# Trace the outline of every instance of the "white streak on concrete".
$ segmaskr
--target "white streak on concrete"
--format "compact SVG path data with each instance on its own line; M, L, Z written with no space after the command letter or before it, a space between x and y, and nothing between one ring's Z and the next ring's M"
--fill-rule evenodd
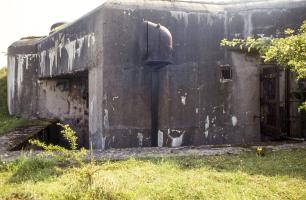
M202 22L201 21L201 15L199 14L196 15L198 23Z
M66 45L65 43L65 48L68 54L68 71L71 71L73 67L75 56L76 49L75 48L76 40L72 41L71 42L69 41Z
M84 43L84 39L86 38L82 37L84 38L77 39L78 48L77 46L76 51L77 58L78 57L82 56L81 55L82 48Z
M64 48L64 44L63 43L59 43L58 47L59 51L59 55L61 59L62 53L62 48Z
M9 113L13 115L13 108L12 106L14 101L15 91L17 91L18 98L20 98L21 92L22 90L25 70L29 70L29 61L30 63L32 58L37 56L37 54L17 54L14 56L9 56L8 59L8 74L7 81L8 93L8 97L7 95ZM16 64L16 60L17 58L17 62Z
M237 117L236 116L232 116L232 119L231 117L233 127L235 127L237 125L238 121Z
M18 97L20 98L21 93L22 89L23 75L23 69L24 61L24 57L23 55L19 55L18 58L17 73L17 85Z
M137 133L137 137L139 144L140 147L144 146L143 145L143 134L141 133Z
M207 138L209 133L207 132L209 131L205 131L204 134L205 138Z
M214 21L212 17L210 17L212 16L208 14L207 17L207 23L210 27L211 26L214 24Z
M102 136L101 138L102 150L106 149L105 148L106 140L106 136Z
M189 15L191 15L197 18L197 23L200 23L201 21L201 17L204 16L206 17L207 21L207 25L212 26L214 23L214 18L210 15L212 14L202 13L185 12L183 11L170 11L171 16L177 20L177 21L184 20L185 27L187 27L189 22ZM222 16L222 15L220 16L216 16L220 19Z
M87 44L88 48L95 44L95 37L94 33L92 33L87 36L87 42L88 40Z
M205 130L207 130L209 128L210 124L210 120L208 114L205 121Z
M97 102L96 101L96 95L92 95L94 96L90 99L89 110L89 118L90 124L93 124L89 126L89 129L90 133L95 133L99 130L97 128L98 124L98 120L97 117L96 117L98 113L97 114L97 109L95 109L95 106Z
M91 46L92 45L96 44L95 43L95 37L94 33L93 33L89 35L90 39Z
M207 115L204 126L205 130L204 131L205 138L207 138L209 133L208 130L210 126L210 120L208 115Z
M8 59L8 75L7 79L8 91L8 98L7 96L8 104L8 109L10 114L13 114L13 105L15 90L15 66L16 68L15 57L13 56L9 56Z
M108 130L109 126L109 113L107 109L104 109L104 128L107 128Z
M212 118L211 123L214 124L217 118L216 117L216 116Z
M188 21L189 13L181 11L170 11L172 17L176 19L177 21L184 20L185 27L189 26L188 25Z
M158 130L158 147L162 147L163 145L163 132L160 130Z
M181 103L184 105L186 105L186 101L187 95L185 92L185 96L181 96Z
M49 75L52 76L52 71L54 62L55 60L55 67L57 64L57 50L55 49L51 49L48 51L49 61Z
M45 64L47 52L45 50L41 52L40 55L40 66L41 74L44 75L45 73L45 68L46 68Z
M25 55L26 61L26 70L28 70L29 63L29 59L31 59L29 55Z
M46 75L45 73L46 67L46 57L48 54L49 60L49 67L50 65L49 73L50 77L52 75L53 67L57 67L58 51L60 59L62 56L62 49L65 48L67 52L68 56L68 71L70 71L73 69L74 63L75 58L77 58L81 56L82 49L84 46L85 38L87 41L88 49L90 46L95 44L95 38L94 33L90 33L92 34L89 34L71 41L69 39L65 44L65 37L62 37L61 40L57 40L56 39L54 48L48 50L42 50L40 54L40 64L41 74Z
M111 99L114 101L114 100L119 99L119 96L115 96Z
M68 70L71 71L74 65L74 62L75 58L79 58L81 56L82 48L83 48L85 39L87 40L87 46L88 48L93 45L95 44L95 38L94 33L92 33L72 41L71 42L68 38L68 41L64 46L68 54ZM79 45L76 45L77 44Z

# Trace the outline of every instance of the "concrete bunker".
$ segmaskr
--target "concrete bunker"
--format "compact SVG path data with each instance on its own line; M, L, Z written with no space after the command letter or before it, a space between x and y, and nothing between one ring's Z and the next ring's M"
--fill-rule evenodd
M225 38L256 36L276 36L285 28L298 28L306 17L306 0L288 1L256 1L246 2L241 0L233 1L180 1L110 0L92 12L45 37L28 39L15 42L8 48L8 98L10 114L27 118L36 118L59 119L73 126L79 133L82 146L92 145L96 149L156 146L177 147L187 145L226 144L242 144L262 141L263 123L261 118L264 109L261 103L261 72L257 59L220 48L220 41ZM301 138L305 131L303 125L290 132ZM297 114L297 103L291 103L287 107L293 115ZM279 85L287 81L281 76ZM287 122L294 123L291 117L287 117ZM274 110L280 113L278 105ZM300 124L301 117L295 123Z

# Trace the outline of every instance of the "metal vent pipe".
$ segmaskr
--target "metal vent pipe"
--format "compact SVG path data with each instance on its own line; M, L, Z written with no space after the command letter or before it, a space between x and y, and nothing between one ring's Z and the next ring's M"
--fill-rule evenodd
M159 73L160 69L172 63L172 53L173 49L172 42L172 36L169 30L165 27L159 24L153 23L148 21L144 21L145 37L145 64L151 68L151 145L154 147L158 145L158 120L159 98Z

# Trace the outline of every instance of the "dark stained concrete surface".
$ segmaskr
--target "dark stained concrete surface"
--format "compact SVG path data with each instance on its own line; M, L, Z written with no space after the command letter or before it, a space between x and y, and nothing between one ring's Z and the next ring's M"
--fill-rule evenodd
M220 47L220 41L224 38L255 36L279 36L285 28L298 28L306 17L306 0L253 1L248 3L241 1L173 1L116 0L108 1L100 7L62 29L44 38L17 41L8 48L8 98L10 114L30 118L58 119L73 126L78 132L81 144L87 147L91 142L95 149L136 147L150 147L154 136L159 147L176 147L190 145L217 144L234 144L260 141L260 123L258 118L259 108L259 70L257 60L237 52L230 52ZM171 33L173 49L170 53L172 63L158 71L159 90L158 97L159 101L157 131L155 136L151 134L151 89L152 67L146 64L148 43L159 42L158 38L150 39L143 25L144 21L149 21L163 26ZM228 80L221 77L222 66L230 66L232 77Z

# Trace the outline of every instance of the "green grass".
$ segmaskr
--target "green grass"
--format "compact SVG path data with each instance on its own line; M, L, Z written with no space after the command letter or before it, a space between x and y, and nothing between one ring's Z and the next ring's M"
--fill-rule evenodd
M8 132L13 130L17 127L23 126L34 125L40 124L44 122L36 120L30 120L9 116L7 105L7 68L4 68L0 69L0 136Z
M132 159L114 162L107 161L94 165L86 165L82 167L58 167L62 165L50 160L44 160L40 158L23 158L11 164L3 164L0 168L0 199L116 199L278 199L306 199L306 148L297 150L286 150L275 152L267 152L266 157L257 157L255 152L246 153L239 155L207 156L203 157L192 157L145 159ZM95 172L92 178L92 184L88 184L88 166Z

